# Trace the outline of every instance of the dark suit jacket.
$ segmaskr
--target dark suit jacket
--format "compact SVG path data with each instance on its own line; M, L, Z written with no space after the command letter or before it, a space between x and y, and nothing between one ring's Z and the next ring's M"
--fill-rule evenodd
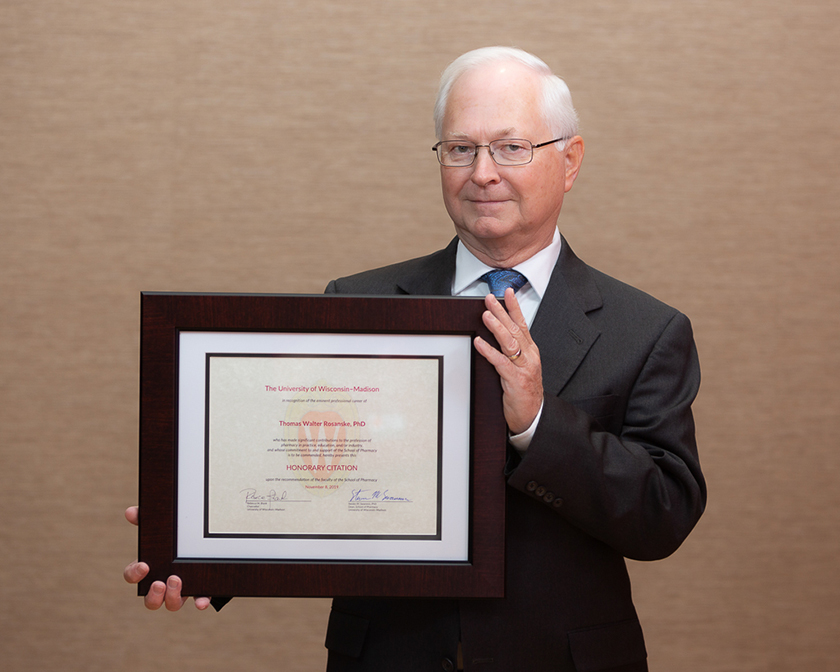
M543 415L524 459L510 449L506 514L506 598L493 600L335 599L327 631L328 670L409 671L452 669L460 640L466 670L506 672L556 670L641 672L647 669L644 639L633 605L624 557L645 560L661 559L676 550L700 517L705 505L705 484L699 466L690 407L699 387L700 372L690 324L685 316L644 293L592 269L577 258L564 239L561 255L530 331L541 352L545 397ZM330 282L327 293L449 295L455 267L456 238L447 248L428 256Z

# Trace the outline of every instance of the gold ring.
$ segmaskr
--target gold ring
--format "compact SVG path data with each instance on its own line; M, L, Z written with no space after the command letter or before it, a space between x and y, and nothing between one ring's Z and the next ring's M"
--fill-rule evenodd
M515 354L508 356L508 357L510 361L514 361L520 357L522 352L521 348L519 348Z

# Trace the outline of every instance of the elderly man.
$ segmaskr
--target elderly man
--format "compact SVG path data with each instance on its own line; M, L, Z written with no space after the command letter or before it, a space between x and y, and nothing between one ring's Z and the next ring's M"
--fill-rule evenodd
M469 52L452 63L443 74L435 114L443 197L458 234L448 247L429 256L330 282L327 293L486 296L484 321L499 343L498 349L478 338L474 346L500 374L510 446L507 465L506 598L489 600L335 599L328 627L329 671L354 670L594 670L632 672L647 671L645 643L633 605L624 557L647 560L665 558L682 543L703 512L706 494L696 450L691 404L699 387L699 367L688 318L670 307L585 265L556 230L563 199L578 175L584 152L568 88L540 59L514 48L489 48ZM174 576L166 587L156 583L146 601L150 608L182 606L179 580ZM148 570L135 562L126 569L127 581L138 581Z

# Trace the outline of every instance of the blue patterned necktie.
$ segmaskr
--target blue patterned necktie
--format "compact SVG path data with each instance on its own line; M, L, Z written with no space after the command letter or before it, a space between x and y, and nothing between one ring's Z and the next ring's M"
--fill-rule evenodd
M498 269L487 272L479 278L488 284L491 292L494 296L500 299L504 298L504 292L508 287L512 287L515 292L527 283L527 278L522 274L517 271L510 269Z

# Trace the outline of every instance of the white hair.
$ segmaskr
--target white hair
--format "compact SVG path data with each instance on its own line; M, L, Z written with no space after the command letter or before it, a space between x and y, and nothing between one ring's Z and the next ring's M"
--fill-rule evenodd
M482 48L467 52L453 61L442 73L434 111L435 132L438 140L442 139L444 118L448 97L452 87L460 76L473 69L486 64L501 61L513 61L524 65L539 75L542 86L542 115L548 127L554 136L560 138L570 138L578 134L579 120L572 103L571 94L564 80L554 74L545 62L532 54L516 48L496 46ZM564 145L558 143L558 149L562 149Z

